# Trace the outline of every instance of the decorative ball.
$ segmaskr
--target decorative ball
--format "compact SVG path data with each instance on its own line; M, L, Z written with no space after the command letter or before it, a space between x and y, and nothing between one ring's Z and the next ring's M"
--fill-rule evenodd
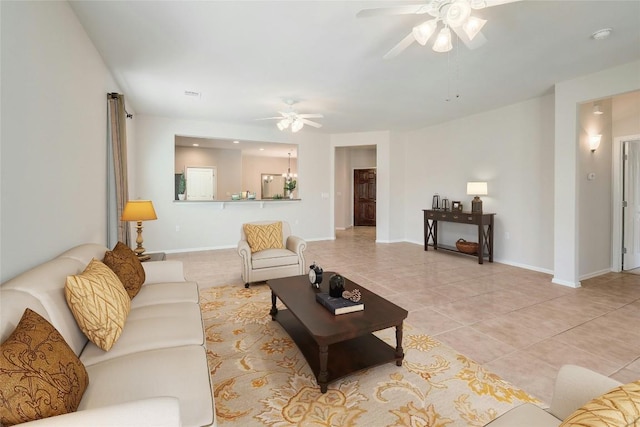
M344 290L344 279L340 274L335 274L330 277L329 283L329 293L331 297L337 297L335 298L341 297Z
M342 294L342 298L350 300L354 302L359 302L361 299L361 292L357 289L352 290L354 291L349 291L345 290Z

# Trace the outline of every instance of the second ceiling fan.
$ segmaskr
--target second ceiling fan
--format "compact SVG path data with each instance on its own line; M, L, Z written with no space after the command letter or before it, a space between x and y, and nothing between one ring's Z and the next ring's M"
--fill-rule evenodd
M317 113L306 113L300 114L294 111L293 110L293 106L297 103L294 101L285 101L289 107L289 111L285 112L279 112L280 116L261 118L256 120L278 120L277 125L278 129L282 131L290 128L292 132L297 132L302 129L305 124L316 128L321 128L322 124L309 120L312 118L316 119L325 117L321 114Z

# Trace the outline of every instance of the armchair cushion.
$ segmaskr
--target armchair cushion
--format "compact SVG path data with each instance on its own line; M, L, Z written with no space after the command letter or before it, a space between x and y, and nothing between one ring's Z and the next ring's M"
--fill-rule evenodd
M299 256L295 253L286 249L267 249L253 254L251 262L254 269L291 265L295 265L299 263Z
M634 382L619 386L601 396L595 398L585 404L568 417L561 425L561 427L600 426L624 427L634 425L640 422L640 380Z
M244 231L252 253L258 252L267 249L282 249L283 245L282 222L273 222L275 223L262 225L254 224L244 224Z
M0 424L7 426L76 411L89 382L87 371L82 363L57 330L45 319L35 312L27 308L13 333L0 346Z

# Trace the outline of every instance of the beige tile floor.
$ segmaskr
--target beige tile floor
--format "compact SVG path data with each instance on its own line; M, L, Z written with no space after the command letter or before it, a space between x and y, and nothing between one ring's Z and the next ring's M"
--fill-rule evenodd
M582 365L623 382L640 379L640 274L612 273L583 281L582 288L574 289L552 284L550 275L496 263L479 264L472 258L448 252L424 251L422 246L408 243L375 244L375 228L357 227L349 230L338 232L335 241L309 242L305 255L308 264L315 260L327 271L336 271L403 307L409 311L408 323L427 333L480 363L509 381L548 403L551 399L554 380L559 367L568 363ZM244 286L240 277L240 260L234 249L171 254L166 258L184 260L186 279L198 281L201 287L228 285Z

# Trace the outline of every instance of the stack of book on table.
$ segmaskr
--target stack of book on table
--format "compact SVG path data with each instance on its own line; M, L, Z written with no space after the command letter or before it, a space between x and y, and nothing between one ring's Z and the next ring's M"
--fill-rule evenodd
M343 314L360 311L364 310L364 303L360 302L354 302L350 300L339 297L332 297L326 293L316 293L316 301L321 304L331 312L335 315Z

